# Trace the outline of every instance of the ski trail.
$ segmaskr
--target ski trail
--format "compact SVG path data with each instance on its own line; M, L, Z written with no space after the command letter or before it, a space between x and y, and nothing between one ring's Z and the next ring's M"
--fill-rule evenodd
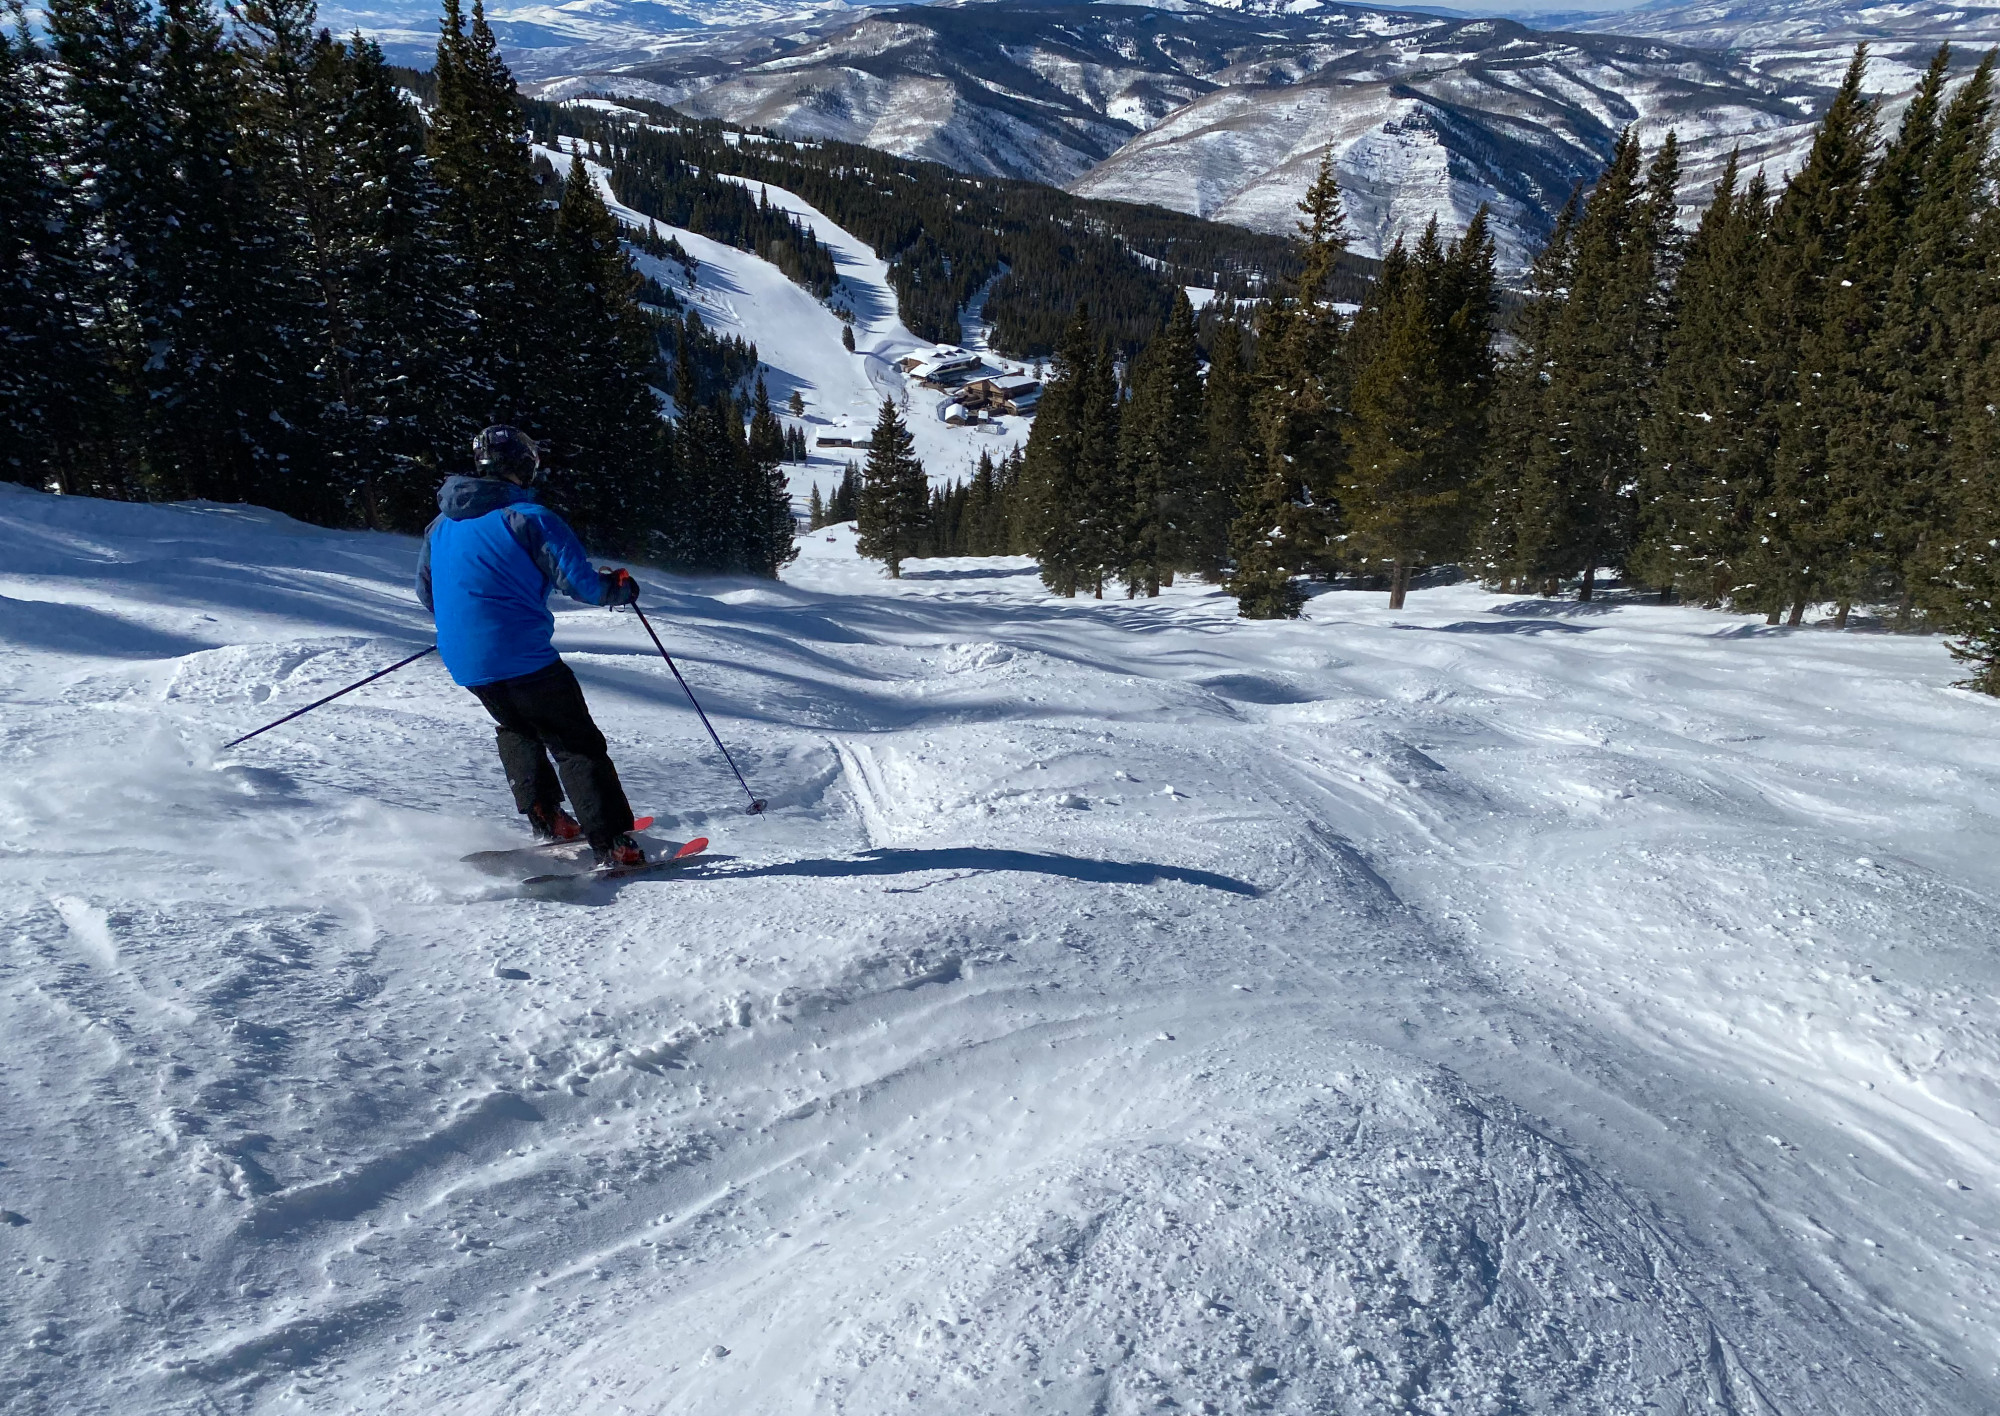
M459 858L520 843L482 709L440 674L413 669L216 761L211 746L388 660L426 627L407 601L411 540L316 530L245 510L116 506L0 488L9 598L51 604L108 563L149 567L98 595L123 628L52 649L43 619L2 622L0 869L0 1209L9 1411L885 1411L1357 1410L1976 1411L1994 1406L2000 1187L1990 1127L2000 1063L1991 941L1993 706L1952 691L1942 647L1916 638L1799 633L1732 639L1733 618L1611 600L1591 614L1460 586L1420 591L1394 616L1373 595L1321 594L1300 623L1249 624L1203 585L1144 602L1054 600L1022 560L923 562L889 583L838 527L811 538L781 585L647 576L649 603L772 813L755 821L665 669L619 616L560 610L557 643L579 668L632 795L676 837L711 835L713 864L563 902L520 898Z

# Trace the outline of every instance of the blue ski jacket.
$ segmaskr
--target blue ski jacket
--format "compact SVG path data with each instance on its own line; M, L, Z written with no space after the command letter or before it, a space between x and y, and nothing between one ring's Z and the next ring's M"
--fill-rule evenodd
M554 618L546 602L552 587L586 604L603 604L613 576L595 570L571 528L557 514L537 503L534 491L500 479L451 476L439 490L440 515L426 529L415 581L419 600L434 616L439 654L451 676L461 686L474 687L537 672L558 660L552 642Z

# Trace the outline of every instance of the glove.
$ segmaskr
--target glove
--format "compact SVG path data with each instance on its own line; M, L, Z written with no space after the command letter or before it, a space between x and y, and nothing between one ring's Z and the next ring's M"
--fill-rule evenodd
M634 604L640 596L641 589L637 581L624 569L613 570L606 568L600 570L604 591L603 603L608 606Z

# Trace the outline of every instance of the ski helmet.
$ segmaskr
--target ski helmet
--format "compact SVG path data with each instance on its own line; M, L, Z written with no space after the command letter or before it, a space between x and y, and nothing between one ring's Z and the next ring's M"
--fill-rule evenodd
M509 425L493 425L482 430L473 441L473 460L479 475L501 477L524 484L540 480L541 475L539 450L534 440Z

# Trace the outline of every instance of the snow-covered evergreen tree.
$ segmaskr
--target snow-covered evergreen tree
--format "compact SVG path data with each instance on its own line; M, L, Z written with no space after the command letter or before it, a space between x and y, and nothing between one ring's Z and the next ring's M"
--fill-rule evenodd
M1119 572L1130 592L1156 596L1162 583L1171 584L1174 573L1192 568L1193 521L1198 509L1203 398L1193 309L1184 292L1176 292L1167 321L1132 366L1132 398L1122 411L1120 461L1133 498Z
M1749 551L1744 594L1775 623L1785 612L1797 624L1810 600L1838 588L1843 572L1841 511L1829 467L1830 412L1816 385L1829 376L1838 377L1846 353L1845 332L1829 324L1829 316L1844 304L1840 282L1859 272L1850 262L1850 251L1864 220L1870 159L1877 133L1877 108L1863 93L1867 52L1861 45L1822 121L1806 162L1776 200L1771 223L1771 256L1762 281L1758 313L1762 337L1759 358L1773 383L1767 403L1776 424L1769 485L1758 511L1757 532Z
M1227 585L1245 618L1296 617L1304 603L1297 577L1331 568L1338 507L1334 496L1342 464L1340 352L1342 322L1327 291L1347 238L1330 151L1299 206L1303 267L1294 296L1266 307L1261 325L1252 414L1259 455L1230 535L1234 569Z
M659 401L649 382L655 368L654 340L634 298L639 279L627 262L618 229L581 155L572 160L552 234L556 284L548 294L549 311L561 340L539 396L549 434L549 457L563 472L555 494L588 540L611 550L635 554L643 545L646 530L671 514L665 476Z
M1509 391L1497 409L1502 425L1489 454L1496 464L1494 517L1483 538L1491 576L1552 591L1566 578L1579 580L1579 599L1591 598L1597 568L1623 564L1636 530L1636 486L1644 459L1641 429L1650 401L1664 314L1660 293L1661 239L1673 186L1674 149L1664 146L1647 179L1636 134L1628 129L1573 224L1562 222L1534 272L1537 299L1521 323L1517 353L1508 366Z
M1676 290L1678 318L1666 339L1656 390L1642 434L1645 451L1638 539L1627 568L1635 579L1712 606L1737 597L1747 573L1742 566L1763 494L1769 449L1764 368L1759 362L1760 336L1755 314L1770 207L1761 174L1739 189L1739 165L1733 153L1686 250Z
M102 324L102 312L94 306L82 211L73 189L58 176L60 145L46 73L47 56L25 24L19 0L0 10L0 189L0 418L9 430L0 450L0 479L70 491L125 492L121 448L117 446L104 349L94 332Z
M1460 557L1473 515L1472 489L1491 377L1492 249L1482 210L1464 237L1447 252L1432 221L1413 254L1395 246L1351 333L1350 358L1355 370L1341 498L1350 564L1389 575L1391 609L1401 609L1413 572Z
M923 550L929 533L929 489L926 474L914 451L914 442L892 400L884 399L872 437L859 491L857 511L857 550L863 556L884 561L892 578L900 578L902 562Z

